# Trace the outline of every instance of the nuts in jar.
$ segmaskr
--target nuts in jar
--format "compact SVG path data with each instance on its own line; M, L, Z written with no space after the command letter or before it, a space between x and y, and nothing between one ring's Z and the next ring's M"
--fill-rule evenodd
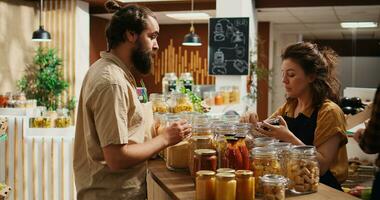
M316 151L314 146L297 146L292 148L291 153L290 160L288 163L287 168L288 172L287 173L290 180L289 188L293 193L300 194L304 194L313 192L317 192L319 183L319 176L320 174L318 162L316 158Z
M272 174L267 174L260 178L261 181L263 186L263 199L266 200L285 200L285 192L287 181L287 180L284 176Z
M258 178L267 174L280 174L280 164L277 157L276 152L273 148L263 147L257 147L252 150L253 161L252 162L251 169L254 173L255 179L258 180ZM256 191L256 193L262 194L262 186L260 181L256 181L255 185Z

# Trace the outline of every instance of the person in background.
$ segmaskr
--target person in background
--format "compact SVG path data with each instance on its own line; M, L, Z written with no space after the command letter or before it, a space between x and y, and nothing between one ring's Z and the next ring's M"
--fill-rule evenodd
M143 105L139 102L136 90L136 82L131 71L136 71L142 74L151 73L152 56L158 49L157 38L159 34L159 26L155 15L147 8L136 5L128 5L122 8L113 1L108 1L105 7L115 12L106 30L106 34L108 46L107 52L101 52L101 58L90 67L83 82L80 96L76 127L74 150L74 174L78 200L91 199L132 199L142 200L146 199L146 184L147 160L160 151L169 146L179 142L191 133L191 126L185 121L176 122L164 129L161 134L145 142L146 128L152 124L147 123L147 118L154 118L143 113Z
M257 130L262 134L279 139L280 141L289 142L295 145L312 145L316 147L317 151L317 157L320 167L320 182L339 190L342 190L340 184L345 181L348 175L348 163L346 146L347 140L344 114L338 105L340 84L335 74L335 70L337 61L337 54L332 50L327 48L319 49L316 44L304 42L289 45L282 54L282 63L281 67L282 75L282 80L286 93L286 103L279 108L269 119L277 117L279 120L279 125L274 125L270 124L265 120L257 126ZM257 123L257 117L256 113L246 113L240 120L246 122Z
M365 129L358 129L354 135L354 139L358 142L361 149L366 153L373 154L380 153L380 84L379 84L376 92L373 104L373 110L371 114L371 117ZM380 170L376 174L375 179L373 183L371 196L371 200L380 200ZM380 154L376 161L376 166L380 168Z

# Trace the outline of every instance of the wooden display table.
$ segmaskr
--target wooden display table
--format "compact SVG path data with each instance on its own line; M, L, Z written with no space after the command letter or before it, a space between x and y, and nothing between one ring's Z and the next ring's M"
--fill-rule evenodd
M167 169L163 160L159 159L149 161L148 168L147 185L148 183L148 200L163 199L186 200L194 200L195 196L195 188L194 183L191 177L188 172L172 172ZM321 183L317 193L310 194L306 195L291 195L287 194L286 199L299 200L326 200L330 199L335 200L353 200L358 198L331 188ZM259 196L255 199L261 199Z

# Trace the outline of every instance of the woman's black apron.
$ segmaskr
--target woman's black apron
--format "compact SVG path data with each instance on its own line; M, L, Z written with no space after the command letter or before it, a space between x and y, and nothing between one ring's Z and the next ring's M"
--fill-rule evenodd
M306 145L313 145L314 138L314 134L317 124L317 117L319 109L315 109L310 118L301 113L295 118L287 117L288 116L283 116L287 124L290 131L299 139ZM333 175L329 169L324 175L320 177L320 182L336 189L342 191L341 186L337 180Z

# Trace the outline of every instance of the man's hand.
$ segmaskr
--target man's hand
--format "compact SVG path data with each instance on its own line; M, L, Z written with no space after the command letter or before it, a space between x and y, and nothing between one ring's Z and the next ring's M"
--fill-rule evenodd
M170 146L176 144L181 141L185 138L191 135L191 125L186 122L188 121L184 120L180 120L180 121L172 123L169 127L165 128L165 129L162 134L164 138L166 146Z
M257 113L253 112L247 112L245 113L241 116L240 121L242 123L250 123L254 125L255 127L256 125L259 120Z
M365 130L366 129L361 128L359 129L354 133L354 137L355 141L359 143L363 134Z

